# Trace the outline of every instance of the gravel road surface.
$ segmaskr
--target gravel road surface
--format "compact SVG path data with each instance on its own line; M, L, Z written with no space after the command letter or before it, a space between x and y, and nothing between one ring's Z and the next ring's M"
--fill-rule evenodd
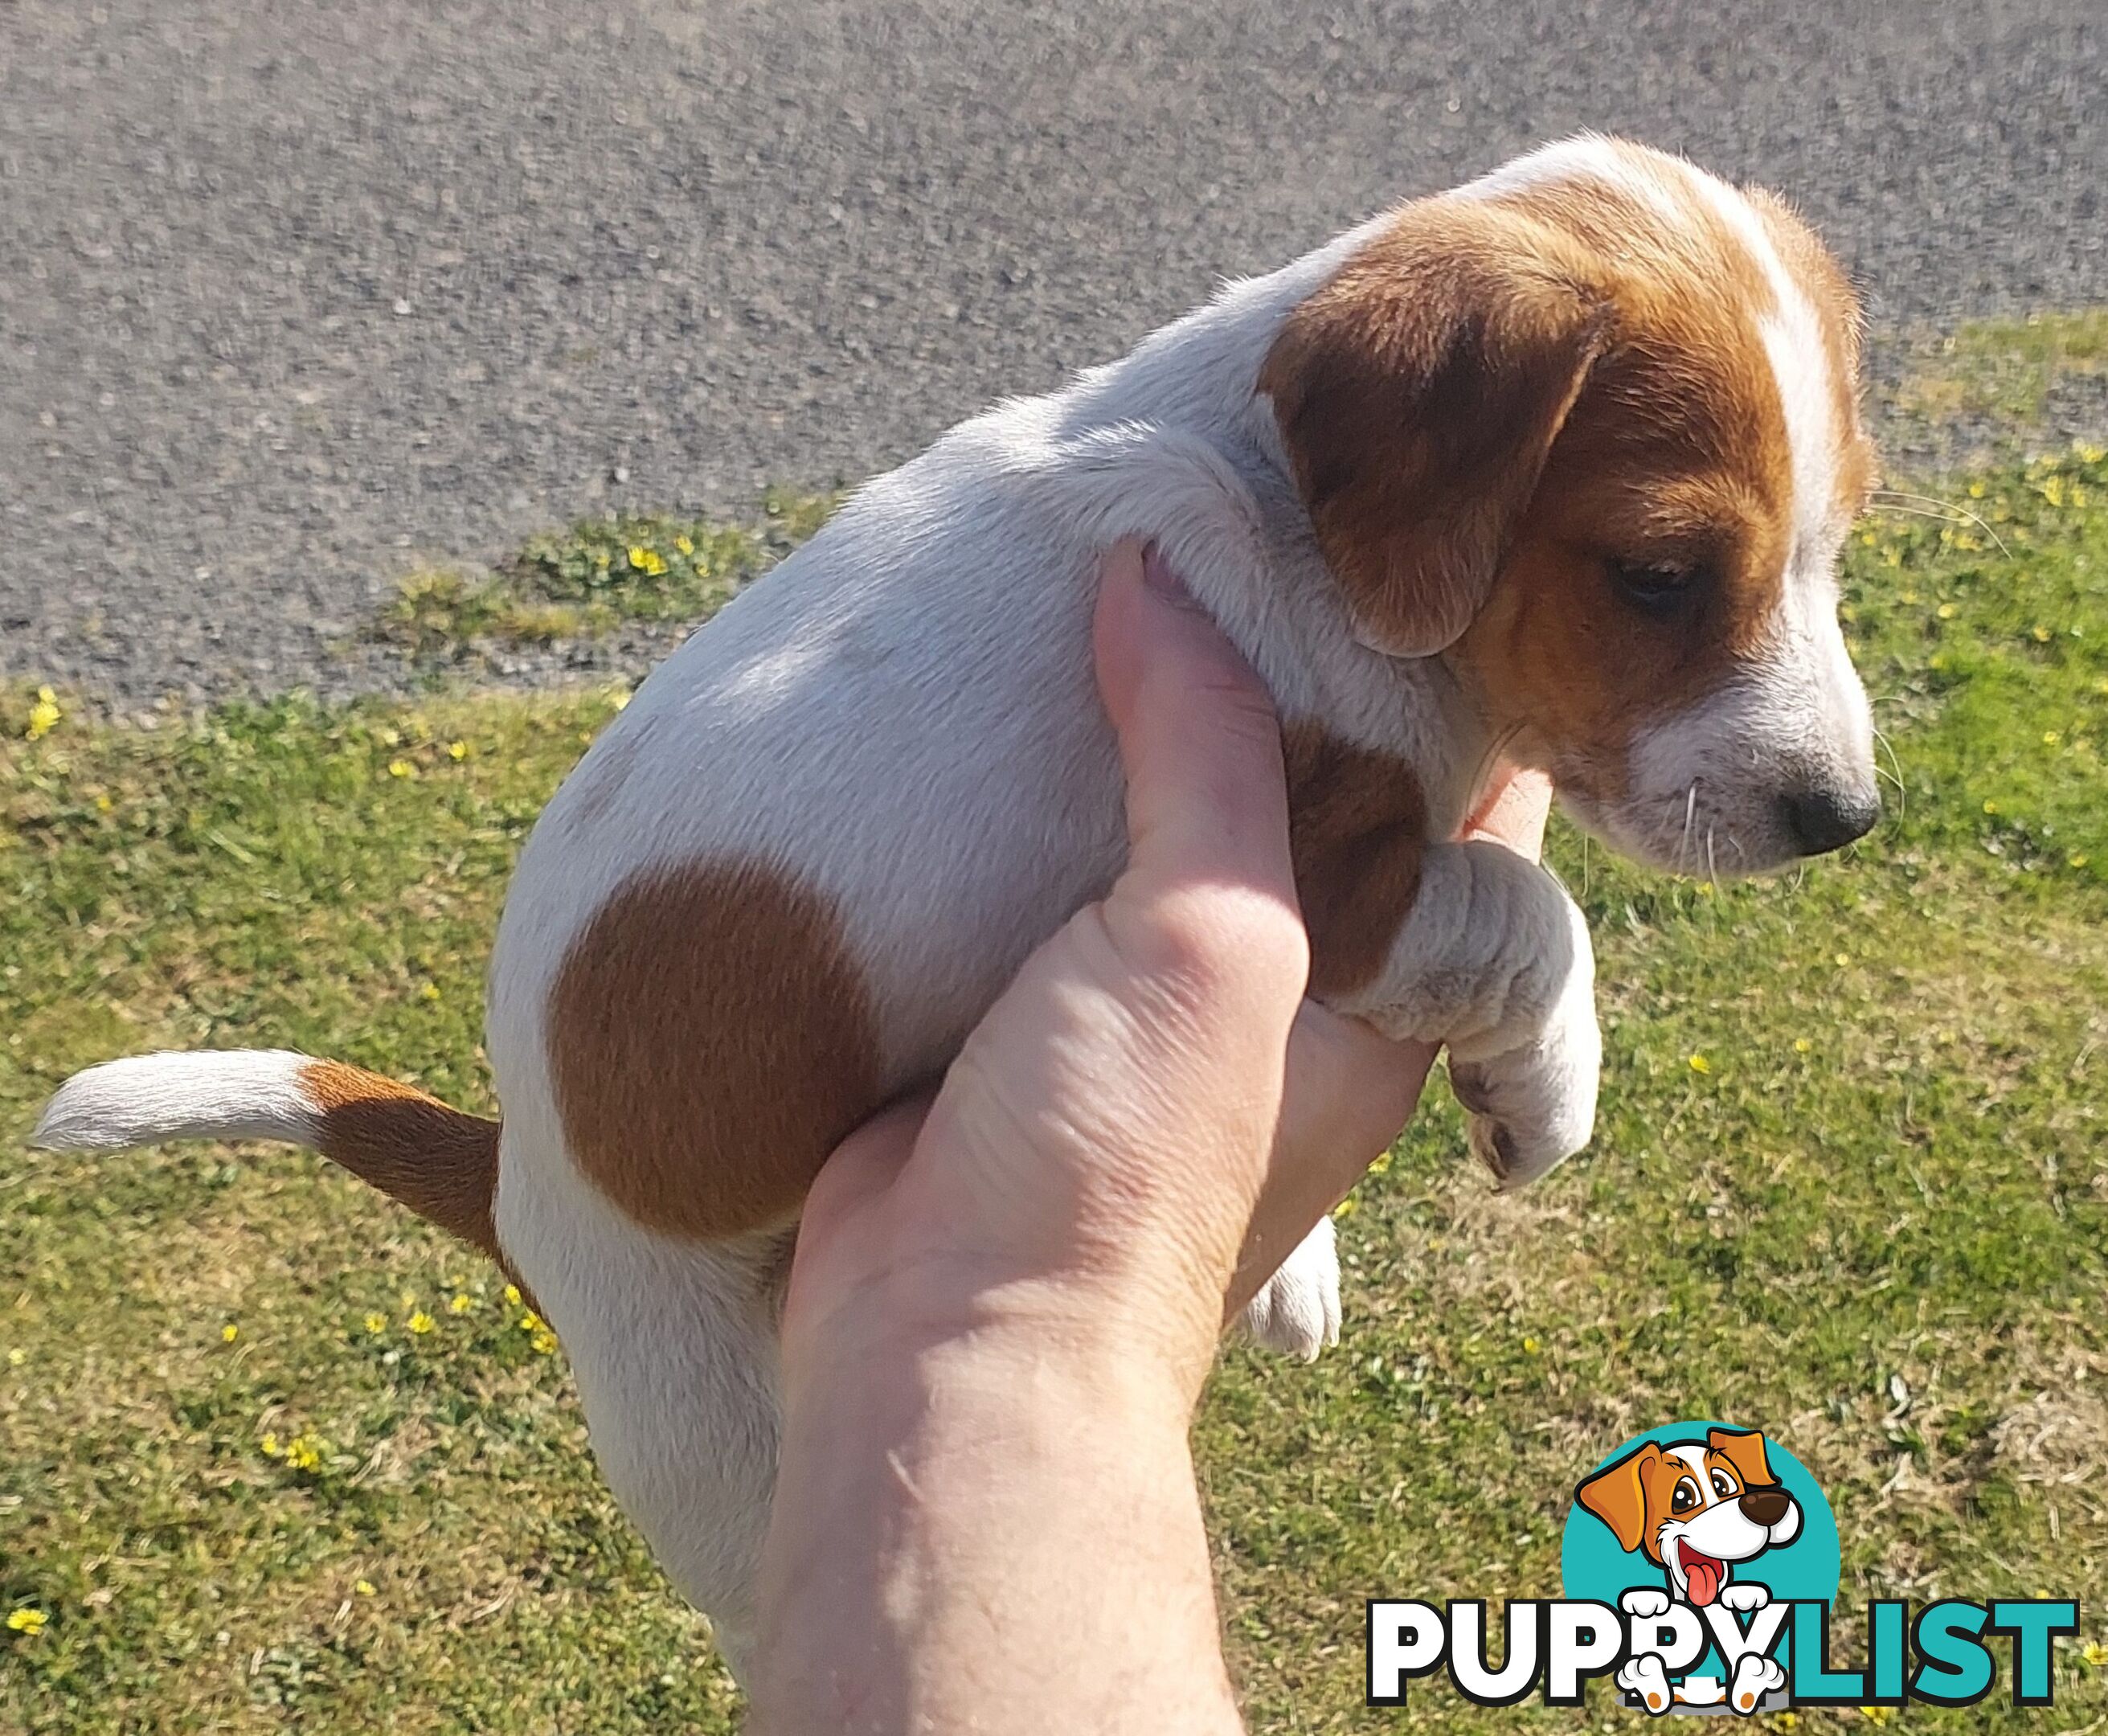
M493 557L527 530L622 505L748 507L764 481L827 485L894 462L998 393L1042 389L1205 295L1216 275L1270 267L1395 197L1448 184L1541 139L1587 126L1624 132L1790 192L1862 274L1885 325L2108 297L2108 20L2092 4L1946 0L1502 0L1502 3L899 0L560 3L542 0L0 0L0 675L61 680L122 706L309 683L330 692L389 678L386 666L340 648L399 575L422 559Z

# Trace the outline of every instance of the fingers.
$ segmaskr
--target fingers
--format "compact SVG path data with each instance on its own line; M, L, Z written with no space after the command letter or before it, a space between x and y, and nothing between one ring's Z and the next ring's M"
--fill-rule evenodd
M1126 778L1130 854L1124 890L1140 897L1200 884L1248 887L1294 909L1286 790L1278 726L1270 697L1242 656L1156 557L1123 543L1106 557L1094 625L1094 645L1101 696L1117 734Z
M1227 1297L1225 1318L1234 1318L1320 1219L1359 1180L1369 1164L1392 1143L1414 1112L1435 1052L1432 1045L1392 1042L1359 1020L1340 1016L1306 1000L1299 1011L1289 1039L1285 1088L1276 1139Z
M1539 859L1553 791L1550 778L1541 771L1508 769L1494 782L1459 832L1462 838L1492 838L1533 860Z

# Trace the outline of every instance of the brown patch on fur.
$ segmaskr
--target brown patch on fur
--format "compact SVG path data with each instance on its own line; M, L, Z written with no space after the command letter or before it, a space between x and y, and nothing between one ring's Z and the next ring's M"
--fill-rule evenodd
M720 1240L786 1224L835 1145L878 1107L881 1087L875 1019L838 919L823 900L773 868L748 863L685 865L638 876L616 891L570 946L552 990L547 1020L549 1061L568 1143L579 1169L614 1202L646 1227L687 1238Z
M1269 398L1322 555L1342 587L1358 634L1376 647L1401 656L1431 654L1453 643L1478 610L1603 335L1607 296L1601 261L1566 236L1526 214L1483 202L1435 199L1405 207L1388 229L1288 314L1259 375L1258 389Z
M492 1215L498 1170L500 1123L465 1113L395 1080L341 1062L317 1059L300 1068L301 1089L318 1111L318 1149L334 1161L435 1224L507 1266L496 1238Z
M1410 767L1397 758L1334 737L1314 723L1286 725L1282 739L1289 793L1291 851L1298 894L1311 948L1310 991L1322 996L1351 992L1376 981L1417 893L1426 837L1424 802L1419 782Z

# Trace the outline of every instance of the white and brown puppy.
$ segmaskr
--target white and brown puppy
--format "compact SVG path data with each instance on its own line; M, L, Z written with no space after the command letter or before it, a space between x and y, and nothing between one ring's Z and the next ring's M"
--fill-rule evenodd
M1870 476L1856 406L1857 310L1840 271L1786 207L1652 151L1592 138L1542 150L1457 192L1407 204L1211 302L1049 396L1004 403L858 492L818 537L734 602L653 674L552 801L521 857L495 947L487 1027L502 1132L367 1075L289 1054L198 1055L115 1062L68 1083L39 1129L47 1145L106 1148L182 1134L305 1141L508 1262L564 1337L606 1476L682 1589L742 1645L776 1450L772 1309L799 1203L831 1144L882 1102L936 1075L1030 949L1111 881L1124 858L1120 772L1092 683L1088 629L1100 555L1118 538L1151 538L1268 682L1282 715L1313 994L1398 1036L1446 1040L1478 1153L1511 1185L1541 1174L1588 1138L1600 1058L1585 926L1552 877L1495 845L1449 841L1498 756L1547 769L1572 814L1615 847L1661 867L1759 870L1858 837L1876 815L1868 713L1836 625L1834 558ZM1330 1226L1320 1226L1254 1314L1272 1337L1309 1355L1337 1324Z
M1763 1436L1754 1432L1713 1428L1704 1441L1662 1445L1650 1441L1594 1474L1576 1490L1577 1502L1610 1528L1623 1550L1640 1553L1663 1571L1669 1595L1700 1608L1722 1597L1738 1563L1747 1563L1771 1548L1786 1546L1799 1535L1802 1517L1799 1504L1770 1469Z

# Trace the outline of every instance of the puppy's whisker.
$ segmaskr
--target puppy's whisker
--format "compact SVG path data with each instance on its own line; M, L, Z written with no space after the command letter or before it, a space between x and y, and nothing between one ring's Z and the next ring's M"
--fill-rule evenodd
M1682 836L1678 851L1677 870L1679 873L1685 872L1695 815L1698 779L1694 778L1687 786Z
M1897 791L1898 817L1900 821L1907 814L1908 791L1900 773L1900 761L1887 734L1876 725L1872 729L1875 741L1888 756L1890 767L1885 774ZM1876 769L1878 774L1884 774L1877 760Z
M1978 514L1959 503L1902 491L1882 489L1874 491L1873 502L1875 508L1950 523L1969 523L1981 530L2008 559L2011 551L1994 528ZM1927 507L1941 508L1939 512L1924 510Z

